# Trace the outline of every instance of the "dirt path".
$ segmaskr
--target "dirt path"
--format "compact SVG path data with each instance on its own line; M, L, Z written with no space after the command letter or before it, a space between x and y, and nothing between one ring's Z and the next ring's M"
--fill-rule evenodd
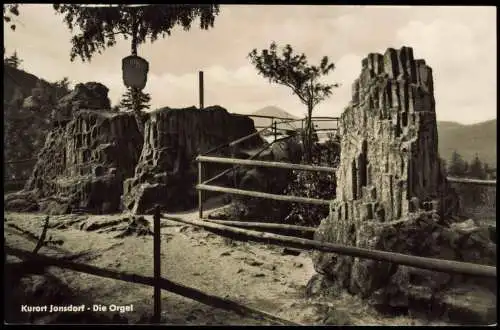
M346 295L335 301L308 300L304 298L305 285L314 273L311 257L304 252L297 256L283 254L282 248L247 242L234 242L197 228L167 221L162 229L162 276L170 280L202 291L209 294L220 296L301 324L324 324L326 318L330 324L419 325L423 322L405 317L392 318L380 316L356 298ZM115 238L117 231L108 232L86 231L79 228L89 228L90 224L102 231L111 227L110 223L116 223L125 215L101 216L82 216L69 215L51 217L51 224L73 222L65 228L49 230L48 237L65 242L58 247L43 247L39 253L49 255L60 255L85 251L94 252L83 262L100 267L147 276L153 276L153 236ZM123 314L131 324L152 315L153 289L146 286L97 277L92 275L62 270L51 267L50 272L78 294L87 298L90 304L133 304L134 311ZM189 299L163 291L162 296L163 321L173 324L251 325L264 324L263 321L243 318L234 313L210 307ZM25 249L32 249L36 244L23 230L40 235L44 214L7 213L4 227L6 244ZM198 215L193 212L175 215L193 219ZM151 216L145 216L147 220L152 221Z

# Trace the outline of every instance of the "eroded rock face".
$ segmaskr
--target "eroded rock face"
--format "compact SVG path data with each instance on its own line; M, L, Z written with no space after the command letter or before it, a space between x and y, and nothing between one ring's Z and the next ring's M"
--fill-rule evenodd
M156 203L162 204L164 209L171 210L193 206L196 200L195 187L198 174L197 164L194 160L198 154L206 152L215 147L235 140L255 132L253 121L248 117L229 113L223 107L213 106L201 110L194 107L181 109L162 108L151 113L144 130L144 145L136 168L134 177L125 181L123 201L125 207L135 213L141 214L149 212ZM204 178L209 179L228 167L215 164L204 164ZM238 149L251 149L263 145L261 137L256 137L245 141L238 145ZM217 153L210 154L228 157L232 152L227 148L223 148Z
M37 197L42 211L51 211L55 213L66 213L76 209L84 209L89 212L102 213L107 213L119 211L121 207L121 197L124 179L133 176L135 166L139 157L142 144L142 137L139 132L133 114L112 112L100 110L81 110L73 115L73 119L64 127L56 127L48 134L45 145L38 156L38 160L30 179L25 186L25 191L34 191Z
M57 123L65 123L71 119L73 114L82 109L93 110L110 110L111 106L108 94L109 89L101 83L95 82L90 82L86 83L81 83L76 85L73 91L59 100L57 105L52 114L52 119Z
M399 50L388 49L385 54L370 54L363 60L361 77L354 82L352 101L342 115L340 120L341 154L340 164L337 171L337 188L336 199L332 202L329 217L323 220L315 234L315 239L345 245L414 255L467 261L488 264L496 264L496 244L479 233L480 229L464 234L444 221L457 207L456 195L452 194L441 167L437 149L438 143L432 71L423 60L414 60L412 48L404 47ZM316 271L332 286L368 297L378 297L377 304L409 309L415 307L414 301L419 299L430 303L437 295L457 285L463 278L430 271L426 272L392 264L328 253L315 252L313 257ZM490 291L492 283L485 281L477 284Z

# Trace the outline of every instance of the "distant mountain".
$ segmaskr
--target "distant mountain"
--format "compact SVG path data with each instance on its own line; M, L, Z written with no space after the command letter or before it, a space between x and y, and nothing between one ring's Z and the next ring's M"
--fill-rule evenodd
M438 145L440 156L446 160L450 160L454 149L466 160L470 162L476 155L483 161L496 168L497 158L497 120L494 119L471 125L465 125L453 122L438 121Z
M67 92L63 89L56 87L48 82L22 70L4 65L4 78L3 95L4 107L3 111L4 119L4 180L12 180L7 182L6 186L13 182L16 187L31 174L34 161L23 161L35 158L40 149L44 145L46 134L50 128L50 114L53 109L50 105L51 100L63 95ZM43 104L33 103L33 94L49 103Z
M27 97L31 95L33 89L37 87L37 83L41 83L43 86L55 91L56 89L54 86L45 80L39 78L34 75L19 69L14 68L4 64L4 84L3 89L4 93L3 98L5 102L9 103L13 99L16 92L22 95L22 97ZM58 88L58 92L62 92Z
M252 113L248 115L270 116L280 118L294 119L298 119L298 117L294 116L282 109L278 107L274 106L267 106ZM254 123L257 128L272 125L272 119L265 118L251 117L254 121ZM292 127L300 127L300 121L291 123ZM290 125L279 125L278 128L291 128Z
M286 111L278 107L274 106L268 106L263 108L252 113L252 115L260 115L278 117L297 119L298 117L292 115Z
M477 154L481 160L496 168L497 130L497 121L494 119L487 121L470 125L464 125L459 123L447 121L438 121L438 149L441 157L446 160L450 160L452 154L455 149L465 160L470 162ZM273 106L268 106L252 113L253 114L289 118L297 118L279 107ZM253 118L256 126L265 126L271 124L271 120L262 118ZM320 122L316 122L317 128L330 128L334 127L333 122L324 121ZM296 122L296 127L300 127L300 122Z

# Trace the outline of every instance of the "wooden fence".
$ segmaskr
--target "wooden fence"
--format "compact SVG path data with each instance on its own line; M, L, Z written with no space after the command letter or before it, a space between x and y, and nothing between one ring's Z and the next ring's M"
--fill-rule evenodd
M291 130L297 130L300 128L302 131L304 129L307 117L298 119L292 118L281 117L261 115L246 115L249 117L270 119L273 130L274 135L276 136L278 131L289 131L285 128L280 128L276 126L279 124L283 124L290 127ZM314 132L321 133L332 133L338 131L338 127L339 117L328 117L312 116L312 123L321 122L329 122L334 123L334 127L326 128L316 128ZM258 129L267 127L269 126L262 126L256 125L255 127ZM292 123L296 123L300 121L300 126L296 126L292 125ZM278 124L277 120L282 121Z
M287 242L310 249L316 249L321 251L339 253L353 256L397 263L419 268L424 268L432 270L454 273L458 273L479 276L489 276L496 277L496 267L466 263L440 259L424 258L381 251L361 249L353 247L349 247L314 241L296 240L285 237L276 237L271 234L267 234L272 236L258 235L258 237L277 242ZM294 196L281 195L209 185L202 182L202 178L200 175L197 187L199 197L203 190L210 191L217 191L232 194L262 198L266 198L278 201L297 202L328 205L331 204L329 200L316 199ZM205 162L213 162L231 164L289 169L311 171L334 172L334 168L275 162L271 162L229 158L199 156L197 159L199 166L199 173L202 174L202 164ZM180 221L210 229L210 228L218 230L222 229L229 230L227 226L215 223L199 223ZM203 209L201 196L199 199L199 218L203 221ZM252 234L247 231L242 229L235 229L231 232L240 233ZM275 224L274 228L285 227ZM246 238L254 236L251 235Z
M230 300L207 294L195 289L178 284L161 277L161 219L183 223L199 227L223 236L228 236L235 240L262 242L286 247L334 253L388 262L436 271L448 273L490 278L496 278L496 267L484 265L447 260L414 256L384 251L373 250L322 242L310 239L316 229L309 227L280 224L237 222L203 219L202 191L215 191L290 202L297 202L327 205L331 201L294 196L289 196L209 185L215 178L203 181L202 170L202 164L206 162L222 163L240 166L255 166L310 171L333 172L335 168L275 162L267 162L248 159L241 159L214 157L200 155L196 159L199 171L198 186L199 220L193 221L161 214L159 206L155 207L153 219L154 235L153 247L154 273L153 278L140 275L123 273L104 269L89 265L80 264L69 260L40 255L36 253L41 246L39 242L33 252L27 251L5 246L6 253L25 259L33 260L47 266L54 266L103 277L134 283L142 284L154 287L154 322L159 323L161 316L161 290L166 290L214 307L235 312L242 316L246 316L264 320L273 324L286 325L301 325L268 313L251 308ZM306 234L309 238L303 238L292 235L281 235L268 232L274 230ZM220 147L238 144L252 136L247 136ZM47 231L48 217L40 239L43 243ZM234 167L222 173L223 174L235 169ZM215 148L204 154L215 150Z
M296 323L265 312L241 304L234 301L205 293L199 290L182 285L161 277L161 240L160 231L162 226L161 219L183 223L199 227L222 236L227 236L235 240L253 241L293 248L343 254L355 257L366 258L448 273L467 275L491 278L496 278L496 267L448 260L419 257L383 251L372 250L346 246L291 236L278 235L267 232L271 227L282 229L282 226L301 231L312 231L313 228L277 224L245 223L235 224L228 222L214 220L206 221L194 221L160 214L160 210L157 206L154 211L153 222L154 229L153 254L154 264L153 277L109 270L89 265L77 263L68 258L57 258L37 254L47 233L48 223L48 217L46 218L43 231L34 251L26 251L5 245L5 253L30 261L30 268L35 264L46 266L53 266L93 275L127 282L152 286L154 290L154 307L153 322L159 323L161 319L161 290L165 290L197 301L210 306L234 312L241 316L255 318L272 324L283 325L301 325ZM258 230L249 230L237 227L252 227ZM29 271L29 267L17 267L23 271Z

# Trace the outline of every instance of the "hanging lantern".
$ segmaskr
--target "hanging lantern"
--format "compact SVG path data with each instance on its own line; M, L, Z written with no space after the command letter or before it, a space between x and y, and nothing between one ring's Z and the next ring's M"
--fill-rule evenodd
M126 87L136 88L140 90L144 89L147 81L147 76L149 68L149 63L144 59L138 56L131 55L123 58L122 63L122 67L123 81Z

